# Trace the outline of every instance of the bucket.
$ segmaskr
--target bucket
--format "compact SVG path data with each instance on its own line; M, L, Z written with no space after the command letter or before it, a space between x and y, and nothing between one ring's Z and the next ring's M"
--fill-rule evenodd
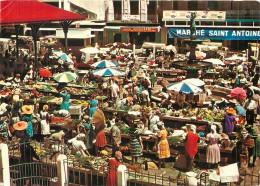
M196 177L198 175L196 173L192 172L187 172L186 175L186 181L187 185L197 186L197 181L198 181Z

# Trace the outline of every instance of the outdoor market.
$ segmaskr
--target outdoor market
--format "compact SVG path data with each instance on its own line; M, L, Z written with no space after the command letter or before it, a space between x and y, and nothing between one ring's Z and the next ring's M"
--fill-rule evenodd
M259 60L255 60L251 51L256 50L259 57L260 43L251 43L245 51L234 51L222 46L222 42L213 42L209 40L197 40L192 32L196 25L192 25L196 16L191 13L191 39L185 39L180 47L162 43L146 42L139 48L132 44L116 42L103 46L87 47L72 51L67 44L63 47L57 39L38 38L37 31L40 27L40 21L17 21L1 18L1 24L31 24L32 37L0 38L0 87L1 143L8 144L10 168L10 180L17 185L51 185L57 183L58 171L54 168L61 154L65 155L69 183L77 185L128 185L132 184L143 185L153 184L164 185L201 185L205 184L220 185L231 183L240 184L243 180L245 185L259 185L259 178L250 177L251 182L246 183L244 176L249 172L259 172L259 135L260 107ZM53 21L60 21L65 31L73 21L85 19L76 14L65 12L63 17L53 17ZM38 177L52 177L42 182L38 182ZM24 168L15 167L27 163ZM2 5L10 0L1 1ZM117 172L123 172L121 178ZM22 176L29 179L20 179Z

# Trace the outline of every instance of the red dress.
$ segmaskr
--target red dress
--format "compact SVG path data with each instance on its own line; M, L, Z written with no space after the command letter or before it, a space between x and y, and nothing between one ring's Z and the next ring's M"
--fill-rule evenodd
M185 154L190 156L192 158L195 156L198 150L197 141L198 143L199 136L196 132L195 134L192 132L188 132L187 135L187 140L185 144Z
M119 165L122 165L122 163L117 161L116 159L110 159L109 164L109 173L107 179L106 186L117 186L117 169Z
M95 146L98 147L104 147L106 144L106 137L104 131L105 130L101 130L96 136L96 141Z

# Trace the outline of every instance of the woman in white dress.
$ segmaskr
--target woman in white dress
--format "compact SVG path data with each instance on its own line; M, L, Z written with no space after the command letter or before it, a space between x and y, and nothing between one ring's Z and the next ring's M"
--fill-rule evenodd
M43 138L48 135L50 134L50 129L49 118L48 109L48 105L44 105L43 108L44 109L40 112L41 122L41 135L43 135Z
M221 139L221 137L216 131L216 125L211 125L211 132L206 136L206 140L208 143L208 145L206 153L206 160L209 166L209 168L217 168L220 161L220 147L218 143Z

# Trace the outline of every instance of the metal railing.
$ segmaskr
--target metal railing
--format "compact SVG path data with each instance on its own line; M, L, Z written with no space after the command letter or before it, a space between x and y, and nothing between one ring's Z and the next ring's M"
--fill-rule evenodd
M9 144L10 172L11 182L17 185L24 185L29 180L30 184L47 185L54 185L58 181L57 162L55 156L59 154L66 154L67 150L58 144L50 143L42 143L33 142L29 143L25 143L32 146L40 157L41 161L38 161L34 158L32 162L24 163L21 161L20 144ZM80 161L80 158L71 158L71 155L67 155L67 159L64 161L64 165L67 166L68 173L67 184L75 186L80 185L88 185L92 186L97 185L106 185L107 176L110 171L108 161L101 158L89 159L84 160L86 161ZM170 176L166 176L162 173L151 172L141 169L137 171L128 168L125 172L125 177L127 177L127 185L168 185L166 186L175 185L187 185L185 178ZM240 174L241 180L238 185L260 185L260 172L258 172L258 176L254 171L250 172L245 172L242 177ZM221 183L209 181L209 173L202 172L197 178L200 185L218 185ZM57 150L49 147L56 147L52 145L57 145ZM231 183L228 185L235 185L235 183Z

